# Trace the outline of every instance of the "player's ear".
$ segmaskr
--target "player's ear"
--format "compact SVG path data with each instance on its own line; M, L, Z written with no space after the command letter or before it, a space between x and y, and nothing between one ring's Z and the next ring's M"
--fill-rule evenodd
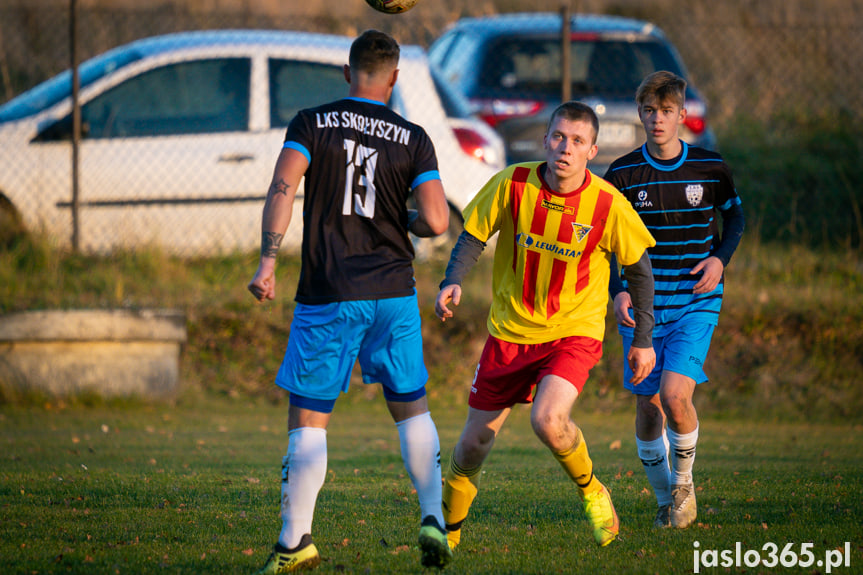
M595 144L593 144L587 156L588 161L594 159L598 152L598 146Z
M350 84L351 82L351 75L350 66L346 63L343 67L343 71L344 77L347 83Z
M396 83L398 78L399 70L397 67L396 69L394 69L391 75L389 86L391 89Z
M687 111L685 107L681 107L680 109L678 121L679 124L683 124L685 122L687 114Z

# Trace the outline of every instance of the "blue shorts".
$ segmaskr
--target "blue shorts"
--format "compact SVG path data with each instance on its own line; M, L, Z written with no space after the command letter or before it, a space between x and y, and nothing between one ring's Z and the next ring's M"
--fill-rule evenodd
M624 387L636 395L654 395L659 392L662 372L668 371L680 374L693 379L697 385L709 380L702 367L706 360L715 325L701 322L678 322L672 331L659 338L653 337L653 345L656 355L656 366L646 379L636 386L630 383L633 373L626 360L632 341L632 336L623 335L624 371Z
M330 412L341 391L347 393L354 364L359 359L364 383L382 383L387 400L410 401L424 396L428 373L424 363L420 319L417 298L416 294L410 296L377 300L349 301L318 305L296 304L286 352L276 378L277 385L291 392L291 403L317 411Z

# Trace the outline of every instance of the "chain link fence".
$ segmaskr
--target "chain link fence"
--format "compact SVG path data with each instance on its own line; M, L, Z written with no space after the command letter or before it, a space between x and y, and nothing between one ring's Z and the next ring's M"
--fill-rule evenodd
M94 253L153 244L184 256L256 249L263 198L288 120L296 109L347 94L339 73L348 52L315 35L298 37L291 48L281 47L276 53L252 49L263 42L261 31L284 30L352 36L370 26L390 32L402 43L428 48L460 17L529 10L560 12L561 2L485 2L471 5L463 0L422 0L412 11L395 17L375 13L360 0L319 4L260 0L167 2L142 8L139 3L120 0L79 7L77 23L79 61L83 61L133 41L174 32L252 29L241 41L246 51L199 45L199 54L182 63L165 54L154 68L122 67L128 54L104 61L103 69L119 69L115 81L90 84L82 69L81 101L84 127L79 166L81 248ZM660 27L682 55L692 82L706 99L708 127L718 135L720 150L733 154L740 125L755 126L774 141L792 141L803 125L863 125L863 87L856 74L863 59L863 2L852 0L722 0L672 1L570 0L570 11L621 15L647 20ZM9 228L20 218L27 228L44 231L61 245L68 245L73 233L70 108L61 104L48 117L6 110L20 121L0 123L0 227ZM486 178L503 164L496 143L463 114L463 103L445 77L430 76L420 55L412 65L407 56L399 84L403 91L392 104L399 112L424 126L435 142L455 212ZM68 2L7 2L0 4L0 101L6 102L69 68L70 60L70 12ZM824 166L850 191L839 215L850 234L861 232L859 172L850 175L825 156ZM34 105L43 105L56 95L48 89L36 97ZM298 226L294 223L287 244L298 247ZM854 149L863 150L859 136L849 140ZM769 203L752 202L758 210L771 210ZM756 177L743 174L742 181L754 186ZM609 65L604 72L614 74L622 65Z

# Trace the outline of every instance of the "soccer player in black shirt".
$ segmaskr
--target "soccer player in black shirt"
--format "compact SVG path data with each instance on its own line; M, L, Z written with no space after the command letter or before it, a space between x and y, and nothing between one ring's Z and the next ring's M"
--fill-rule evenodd
M428 409L425 387L428 375L423 358L419 314L412 264L414 254L408 231L422 237L438 236L448 228L448 211L433 144L424 130L385 107L398 77L399 45L383 32L368 30L353 42L344 75L350 86L349 97L298 113L288 127L284 147L276 164L263 213L260 264L248 288L260 302L275 298L275 258L291 218L293 201L301 178L305 176L302 264L287 350L275 382L290 393L288 451L282 462L282 528L279 539L261 574L284 573L318 566L321 558L310 537L316 499L325 479L327 464L326 428L337 397L348 390L353 364L359 359L364 383L381 383L387 404L398 429L404 463L418 495L422 520L419 537L423 565L442 567L453 557L442 528L440 450L438 434ZM417 210L407 210L408 196L415 198Z
M646 134L646 144L613 162L605 177L628 198L657 242L648 251L655 280L653 345L657 354L655 370L638 385L630 383L628 369L624 364L624 386L636 396L636 440L638 453L658 501L655 527L687 528L697 517L696 497L692 473L699 430L697 414L692 399L696 386L708 380L703 368L720 311L724 289L724 271L740 241L744 227L744 215L730 170L718 153L692 146L679 139L678 128L685 119L685 79L666 71L658 71L646 77L635 94L638 112ZM612 265L610 289L619 330L623 338L624 354L631 344L634 322L630 314L632 304L624 282L620 281L616 265ZM722 218L721 234L717 216Z

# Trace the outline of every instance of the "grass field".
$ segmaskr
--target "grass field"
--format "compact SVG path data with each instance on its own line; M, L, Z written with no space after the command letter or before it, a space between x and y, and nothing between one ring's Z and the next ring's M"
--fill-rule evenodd
M630 397L620 392L620 342L610 325L602 359L573 413L585 432L598 475L611 489L622 524L620 539L604 550L595 547L574 488L532 433L526 411L515 412L485 466L481 492L471 512L455 562L445 572L456 574L694 573L698 556L700 573L863 573L863 434L861 373L863 352L863 266L856 251L818 252L747 242L730 265L727 296L708 365L712 383L696 394L702 428L696 467L699 523L686 531L653 531L654 502L635 452ZM170 307L186 313L189 339L181 358L182 395L171 406L88 397L59 400L24 394L0 383L0 574L251 573L261 565L278 533L279 466L286 447L285 400L271 383L287 339L298 261L288 256L279 261L279 299L264 307L255 303L244 288L256 265L254 254L190 262L147 251L102 258L58 252L41 243L25 242L0 252L0 313L33 309ZM418 506L400 458L396 431L374 389L357 389L339 402L331 427L328 480L319 500L314 536L325 559L321 573L419 573ZM454 319L441 326L431 308L444 263L430 262L416 267L432 408L446 458L459 434L466 413L465 390L486 334L490 263L486 257L465 282L467 296ZM735 563L737 546L750 565Z
M463 541L447 574L693 573L696 550L702 558L700 573L863 573L863 471L859 462L863 425L787 423L703 419L696 468L699 516L697 525L683 531L652 530L654 503L635 453L630 414L581 414L577 404L574 416L584 429L600 479L610 487L621 521L621 538L605 549L595 547L572 484L531 432L526 409L514 411L484 469L480 494L464 527ZM0 408L3 462L0 466L0 574L251 573L261 565L278 533L279 465L286 446L285 406L259 400L217 400L188 393L173 406L104 403L91 408L56 405ZM318 502L314 536L323 558L321 573L421 573L415 541L418 529L418 506L400 459L397 434L379 396L372 398L368 390L356 390L338 402L330 430L328 478ZM466 408L432 404L445 458L458 438ZM738 543L752 564L758 551L762 560L757 566L725 568L716 565L722 550L734 551ZM806 560L811 550L811 567L789 566L794 554ZM828 571L825 560L843 563Z

